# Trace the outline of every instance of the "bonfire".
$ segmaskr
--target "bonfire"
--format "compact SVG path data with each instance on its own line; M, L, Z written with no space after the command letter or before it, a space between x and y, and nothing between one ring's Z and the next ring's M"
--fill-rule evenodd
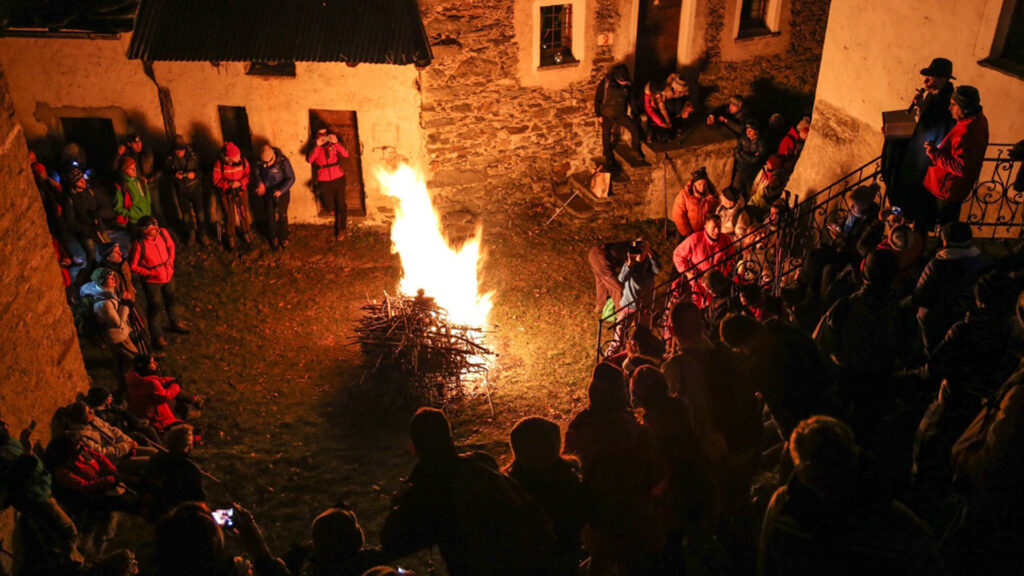
M487 374L493 354L483 343L493 293L480 293L478 279L481 260L481 229L458 247L451 246L442 231L439 216L432 203L423 178L406 164L392 172L382 171L377 174L384 194L397 200L396 217L391 229L392 251L399 254L403 272L397 295L385 294L383 300L363 306L364 315L356 331L356 339L360 344L367 375L374 384L397 400L408 400L449 409L465 398L487 393Z

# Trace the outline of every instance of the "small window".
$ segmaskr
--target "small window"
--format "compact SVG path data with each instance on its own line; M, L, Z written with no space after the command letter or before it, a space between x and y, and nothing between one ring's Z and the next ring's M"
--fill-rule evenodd
M991 56L983 63L1010 73L1018 77L1024 78L1024 0L1006 0L1004 5Z
M252 61L248 66L247 75L275 77L296 77L295 62Z
M740 7L740 17L738 38L743 38L768 34L772 33L771 29L767 26L766 19L768 0L741 0Z
M560 5L544 6L540 8L541 12L540 42L541 46L540 66L553 66L578 62L572 53L572 4L562 4Z

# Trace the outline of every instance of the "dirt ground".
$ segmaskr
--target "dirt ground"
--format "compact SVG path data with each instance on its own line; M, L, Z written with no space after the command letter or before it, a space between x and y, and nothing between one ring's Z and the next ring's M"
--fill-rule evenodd
M187 389L212 396L198 423L206 444L194 454L198 462L222 483L207 482L212 506L236 501L252 510L275 553L284 554L290 543L307 540L312 519L331 504L344 501L358 513L370 543L375 544L392 495L415 462L406 437L410 411L377 409L359 396L360 350L350 339L364 303L396 289L401 267L385 231L355 229L342 244L331 242L328 227L293 226L291 246L284 252L270 252L261 238L252 252L240 256L212 247L182 249L175 269L183 317L193 329L189 336L168 334L170 345L162 368L181 379ZM645 235L656 242L664 268L670 268L671 246L661 239L661 224L581 223L564 218L543 226L550 209L523 207L500 215L483 216L485 261L481 285L496 292L489 345L499 354L490 378L491 405L484 399L469 400L454 413L453 428L460 446L490 451L503 463L508 459L507 433L516 421L528 415L543 415L564 425L584 402L595 352L597 315L593 313L593 278L586 261L587 250L596 243ZM129 543L149 540L151 528L133 519L121 531ZM96 381L111 378L99 356L86 354ZM425 554L401 565L424 570L429 559Z

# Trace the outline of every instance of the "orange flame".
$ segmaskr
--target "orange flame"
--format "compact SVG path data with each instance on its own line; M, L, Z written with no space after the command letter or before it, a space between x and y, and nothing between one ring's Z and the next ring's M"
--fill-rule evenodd
M422 175L405 163L394 171L379 170L377 174L384 195L397 199L396 216L391 229L392 251L400 255L403 271L400 288L403 293L411 295L421 289L439 305L448 311L450 319L455 323L481 327L485 327L492 304L493 291L483 294L479 292L478 273L482 263L481 246L482 229L478 228L473 236L457 249L450 246L441 229L439 216L433 205Z

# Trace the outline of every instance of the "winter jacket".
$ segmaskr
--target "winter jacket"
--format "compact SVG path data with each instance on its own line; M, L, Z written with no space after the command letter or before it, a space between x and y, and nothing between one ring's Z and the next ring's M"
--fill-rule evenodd
M742 198L738 198L731 208L727 208L720 203L715 212L722 218L721 233L728 235L733 239L741 238L748 233L752 223L752 220L746 208L746 204Z
M164 452L150 457L144 480L145 491L151 500L149 504L149 514L151 518L157 519L174 507L184 502L205 502L207 497L202 485L202 474L199 468L187 454Z
M247 193L250 176L250 164L243 156L238 163L233 163L229 161L222 155L215 163L213 168L212 177L214 186L223 194L242 194ZM231 185L238 182L239 186L233 186Z
M623 291L622 298L617 305L624 307L636 308L644 303L649 302L653 291L655 278L661 271L660 264L657 254L653 253L643 262L639 261L630 266L629 262L623 265L617 278L623 284Z
M87 186L84 190L80 191L71 186L64 198L64 206L62 213L69 230L81 238L95 238L101 228L100 224L99 207L95 194L91 186Z
M692 234L677 246L673 254L673 261L677 271L681 273L688 272L696 274L715 268L719 270L728 277L730 276L732 261L735 255L735 248L732 244L732 240L726 234L720 234L717 239L712 240L704 230L698 233Z
M964 318L965 313L973 306L974 300L973 291L975 283L988 266L988 261L975 246L964 248L943 248L925 266L918 280L913 297L914 303L918 306L917 317L925 333L926 343L933 348L944 337L947 330L956 322Z
M350 158L349 152L341 143L327 142L314 148L307 154L306 161L313 165L315 172L315 183L334 181L346 175L341 165L341 157Z
M552 576L575 576L579 573L580 533L587 510L587 503L579 475L575 464L565 459L560 459L548 468L541 470L527 468L514 461L507 471L508 476L520 484L539 506L541 506L552 524L555 537L554 550L554 560Z
M102 492L117 485L116 468L106 456L86 446L80 446L78 455L74 461L54 469L54 479L63 487L73 492L84 493L93 493Z
M671 120L665 112L664 96L652 88L651 83L648 83L644 92L644 106L645 112L650 122L657 126L664 128L671 128Z
M129 223L135 224L144 216L149 216L153 215L152 198L148 185L144 179L121 174L121 182L117 183L113 209L118 223L123 226Z
M195 194L202 191L201 180L200 163L197 154L190 147L185 150L184 156L180 157L173 153L169 155L165 163L166 171L175 190L179 193ZM188 172L194 172L194 177L190 179L187 175ZM183 172L182 177L178 179L177 172Z
M89 423L82 426L71 426L68 431L77 436L81 442L90 449L108 458L117 459L130 455L134 450L135 442L121 430L112 426L105 421L94 417Z
M281 192L281 194L288 194L295 181L294 173L290 162L286 156L285 157L279 148L273 148L275 156L275 161L271 164L264 164L262 161L257 164L257 175L259 182L263 184L266 194L273 194L276 192Z
M825 502L794 475L787 484L776 491L766 512L760 537L758 571L759 576L814 576L825 574L840 576L868 575L939 576L947 573L936 543L927 526L908 509L889 495L878 479L879 471L871 473L861 470L855 480L854 494L840 502Z
M0 445L0 511L12 506L23 513L51 497L51 475L37 456L24 454L20 441L16 438L9 437L6 444Z
M956 203L964 201L969 195L980 174L989 140L989 132L987 119L982 112L958 121L942 142L930 155L931 163L925 175L924 186L938 199Z
M129 306L121 301L117 296L105 290L94 282L89 282L82 287L80 293L83 298L94 298L93 311L100 326L103 330L104 340L109 344L117 344L130 338L131 328L128 322L130 311Z
M143 237L133 242L130 259L132 272L148 283L164 284L171 281L174 273L175 253L175 244L166 229L161 228L155 238Z
M174 413L170 403L181 391L180 386L174 378L155 375L144 376L135 371L131 371L126 375L127 397L127 409L134 417L147 419L153 427L159 430L164 430L180 421Z
M796 127L792 127L780 142L776 153L784 160L784 165L791 168L802 151L805 141L800 136L800 134Z
M678 193L673 203L672 214L672 219L681 235L687 237L696 231L703 230L705 218L708 214L714 213L719 203L717 190L709 181L703 194L699 194L693 187L692 181Z
M595 95L594 109L596 115L608 118L618 118L627 116L629 107L630 93L630 84L622 85L612 77L610 72L598 85Z
M767 145L764 139L759 137L755 140L751 140L744 135L739 138L734 152L735 168L737 172L753 174L761 167L767 156Z

